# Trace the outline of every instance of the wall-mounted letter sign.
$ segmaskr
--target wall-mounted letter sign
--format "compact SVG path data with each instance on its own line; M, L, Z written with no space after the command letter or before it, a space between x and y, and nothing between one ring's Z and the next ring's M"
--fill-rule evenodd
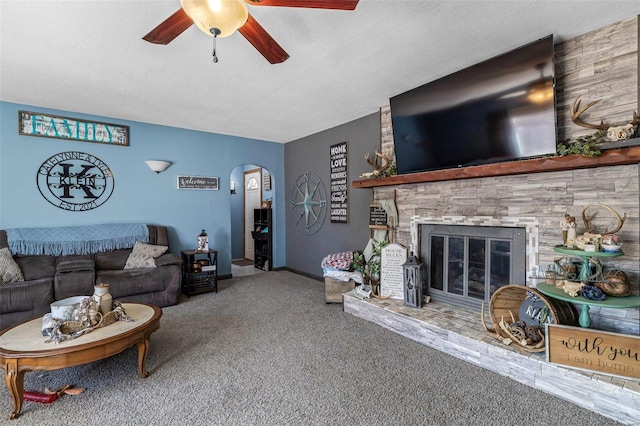
M103 143L124 146L129 146L129 127L107 123L91 121L86 121L65 117L44 114L24 111L19 111L19 135L46 137L60 139L65 139L86 142Z
M37 183L40 193L48 202L61 209L71 211L87 211L98 207L108 200L114 189L114 177L108 166L98 158L90 154L72 151L57 154L47 159L40 167L37 174Z
M208 190L218 190L218 185L219 181L218 177L191 176L177 176L177 181L178 189Z
M330 146L330 183L331 187L330 196L330 209L331 223L348 223L348 145L346 141L336 144Z
M547 333L546 350L548 362L589 371L636 379L640 379L640 337L590 329L551 324L547 324Z

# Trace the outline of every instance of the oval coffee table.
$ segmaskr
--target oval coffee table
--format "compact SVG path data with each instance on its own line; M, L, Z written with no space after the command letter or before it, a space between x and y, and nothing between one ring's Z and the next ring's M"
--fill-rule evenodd
M20 416L23 400L24 373L28 371L39 370L52 370L85 364L115 355L136 344L138 348L138 368L140 376L145 379L149 374L145 369L145 364L150 345L150 335L159 328L159 322L163 311L158 307L150 305L130 303L122 303L127 315L135 320L131 322L119 321L70 340L59 343L43 343L48 339L41 334L42 319L38 318L5 330L0 335L0 364L5 370L5 380L13 401L14 410L8 415L11 420Z

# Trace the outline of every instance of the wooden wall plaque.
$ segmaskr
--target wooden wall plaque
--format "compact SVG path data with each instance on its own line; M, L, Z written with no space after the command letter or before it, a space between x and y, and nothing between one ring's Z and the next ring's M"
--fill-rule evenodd
M548 362L588 371L629 378L640 379L640 336L627 335L591 329L551 324L547 324L546 341L546 353Z

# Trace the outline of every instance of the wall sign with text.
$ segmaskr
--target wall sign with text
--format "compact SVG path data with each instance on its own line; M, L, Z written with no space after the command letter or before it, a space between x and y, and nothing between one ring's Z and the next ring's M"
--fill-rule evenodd
M87 121L65 117L24 111L18 111L19 123L19 135L46 137L58 139L63 139L87 142L101 143L124 146L129 146L129 127L107 123L94 121Z
M110 197L114 189L114 177L108 166L99 158L87 153L71 151L56 154L44 161L37 171L37 183L39 191L48 202L61 209L69 211L85 211L94 209L105 203Z
M548 324L546 333L547 341L546 353L548 362L585 370L618 376L640 379L640 337L584 328L573 327L561 325Z
M387 225L388 218L387 214L383 207L376 203L370 204L369 219L369 228L374 229L388 229L388 223Z
M391 243L381 249L380 287L380 293L383 297L388 296L395 299L404 299L404 271L403 266L407 259L407 252L406 248L399 244L395 243Z
M178 175L177 178L177 188L180 189L207 190L218 190L219 181L219 177L192 176L182 176Z
M330 146L330 211L331 223L348 223L348 143L347 141L336 144Z

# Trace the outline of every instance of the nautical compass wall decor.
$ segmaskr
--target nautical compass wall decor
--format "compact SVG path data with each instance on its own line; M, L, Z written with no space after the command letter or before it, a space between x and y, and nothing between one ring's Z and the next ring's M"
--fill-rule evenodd
M291 209L295 223L295 227L298 232L307 235L311 235L315 233L322 227L326 212L326 195L324 185L318 176L311 172L306 172L299 176L293 185L290 203Z

